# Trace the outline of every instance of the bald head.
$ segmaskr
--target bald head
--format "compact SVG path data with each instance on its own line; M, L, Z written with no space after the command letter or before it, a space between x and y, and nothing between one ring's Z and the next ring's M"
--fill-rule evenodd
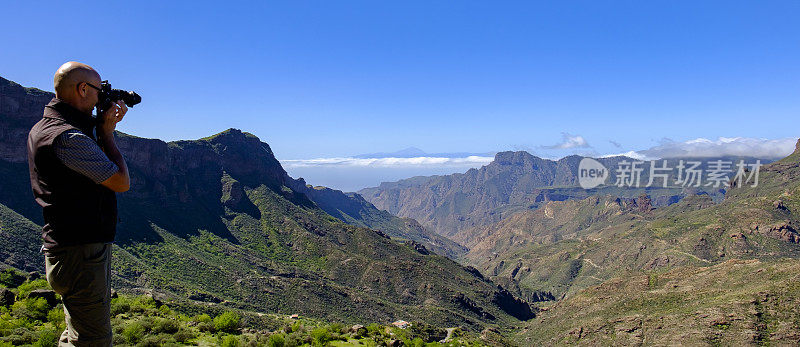
M56 97L68 103L81 110L85 111L87 108L90 113L94 103L89 104L91 97L90 93L86 91L87 86L80 84L85 82L93 84L95 86L99 86L101 79L99 74L91 66L81 63L72 61L64 64L58 69L54 76L54 88L56 93ZM95 94L94 102L97 102Z

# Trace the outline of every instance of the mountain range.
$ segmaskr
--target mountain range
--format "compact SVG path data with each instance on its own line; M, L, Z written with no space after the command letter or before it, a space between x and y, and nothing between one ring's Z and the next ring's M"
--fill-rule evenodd
M535 209L550 201L562 201L598 195L610 195L626 198L635 198L644 193L648 195L655 206L665 206L676 202L686 196L699 193L709 194L716 202L724 197L724 189L703 186L680 187L670 182L666 188L660 186L661 178L656 178L651 186L646 186L650 177L650 161L643 161L639 167L644 169L640 175L640 185L636 187L616 186L617 170L621 163L637 161L631 158L620 156L595 159L609 171L606 184L590 189L579 187L578 176L579 165L585 157L574 155L568 156L556 161L537 157L523 151L511 152L497 152L493 161L483 167L449 175L431 176L418 176L394 182L385 182L376 187L362 189L357 192L378 208L388 211L395 215L415 219L427 229L465 245L470 242L458 233L470 228L492 224L520 211ZM766 158L723 157L719 158L684 158L700 162L698 169L709 170L709 163L719 160L735 162L742 160L749 164L758 161L765 165L773 160ZM667 159L666 166L675 169L680 159ZM666 165L660 159L656 166Z

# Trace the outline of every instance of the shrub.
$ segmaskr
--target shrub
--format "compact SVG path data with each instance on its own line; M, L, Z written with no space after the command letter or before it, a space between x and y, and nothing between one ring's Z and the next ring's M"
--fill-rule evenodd
M167 316L173 315L173 311L166 305L161 305L158 309L158 310L162 315Z
M6 335L3 339L4 341L9 342L14 346L27 345L33 344L39 338L36 336L34 336L33 332L28 329L24 328L20 328L14 330L10 335Z
M269 336L269 337L266 344L268 347L284 347L285 345L285 341L284 337L280 334L273 334Z
M658 278L657 274L652 273L648 275L648 288L651 289L656 289L656 288L658 285Z
M427 344L423 341L423 339L418 337L414 339L413 339L409 345L415 347L423 347Z
M228 335L221 339L222 340L220 344L223 347L237 347L241 345L240 341L239 340L236 336Z
M10 268L8 268L0 272L0 284L6 287L15 288L25 282L25 276Z
M156 303L153 297L147 296L141 296L136 299L132 300L130 308L131 312L138 313L147 313L151 311L156 310Z
M368 333L369 336L380 336L384 335L384 331L385 331L384 327L376 323L372 323L366 326Z
M234 312L229 311L222 314L214 319L214 326L217 331L222 331L232 333L238 331L240 322L240 316Z
M12 316L8 311L0 316L0 331L11 331L18 328L25 326L27 324L26 319Z
M193 321L200 323L208 323L212 322L212 318L207 314L202 314L192 318Z
M53 323L57 327L65 324L65 314L62 306L59 305L47 312L47 321Z
M327 328L315 328L310 333L312 340L314 346L325 346L331 339L331 335Z
M305 328L299 321L292 324L291 328L291 332L301 332L301 333L305 332Z
M464 332L461 328L456 328L452 331L451 336L451 338L455 338L462 337L466 336Z
M197 327L201 333L202 332L214 333L215 329L214 324L212 318L206 314L202 314L197 316L193 317L193 321L197 322Z
M33 281L23 283L23 284L19 285L18 290L18 298L26 298L33 290L40 289L50 289L49 283L44 279L38 279Z
M13 304L12 309L13 313L18 317L27 319L33 321L46 321L50 307L44 298L31 299L27 298L16 302Z
M162 318L158 318L154 323L152 329L152 333L156 334L161 333L172 334L176 333L179 329L179 325L177 321L170 319Z
M176 341L171 335L163 334L152 336L147 336L136 345L138 347L159 347L164 346L175 345Z
M332 323L329 325L329 329L332 333L337 334L346 334L348 330L346 326L344 324L336 322L337 323Z
M134 344L138 342L143 338L145 333L145 329L143 325L138 321L134 321L136 322L129 323L123 330L122 334L126 342L131 343L129 344Z
M111 300L110 309L111 317L115 317L117 315L130 312L131 310L131 305L132 299L129 297L120 295L120 296Z
M177 342L184 343L188 343L186 342L193 339L197 337L196 336L193 332L184 329L180 329L180 330L173 335L173 336Z
M139 319L138 322L143 328L145 333L151 333L154 329L156 325L156 318L151 316L146 316Z
M408 330L411 334L410 338L411 337L417 337L421 338L425 342L434 342L442 340L447 337L447 330L440 328L420 322L414 322Z
M286 346L301 346L305 344L309 344L312 342L309 336L298 333L294 332L296 333L292 333L287 336L285 342Z
M60 337L60 333L54 329L44 329L40 331L39 339L32 345L35 347L47 347L56 346Z

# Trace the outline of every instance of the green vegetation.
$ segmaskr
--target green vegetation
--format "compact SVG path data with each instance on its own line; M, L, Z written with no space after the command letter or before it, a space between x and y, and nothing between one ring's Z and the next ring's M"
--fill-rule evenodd
M123 346L203 345L240 346L375 346L387 345L396 340L408 346L479 346L488 344L476 336L462 332L444 344L439 343L446 335L445 330L420 323L413 323L407 330L373 323L366 327L352 329L339 322L329 323L307 318L292 318L285 315L271 314L259 314L247 311L205 307L201 305L186 303L174 303L175 309L147 295L121 295L111 300L111 310L114 345ZM0 306L0 346L30 345L35 346L54 346L65 327L63 307L61 303L51 307L44 298L27 298L20 295L28 289L41 287L41 280L24 282L12 290L17 296L16 302L9 306Z
M214 318L214 324L215 330L230 333L238 331L241 317L234 312L230 311L222 314Z
M6 286L15 294L16 299L12 304L4 306L0 304L0 346L15 346L22 345L45 346L54 346L65 326L63 308L61 304L51 307L44 298L28 298L27 294L34 288L42 288L41 280L22 282L18 287L13 285ZM3 270L4 275L20 276L22 275L11 269ZM46 281L43 288L47 288Z

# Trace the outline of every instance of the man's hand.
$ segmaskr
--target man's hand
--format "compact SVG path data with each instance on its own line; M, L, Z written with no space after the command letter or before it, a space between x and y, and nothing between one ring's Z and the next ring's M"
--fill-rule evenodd
M130 179L126 162L116 145L113 133L117 123L122 120L128 109L123 101L117 101L116 103L112 103L111 107L102 114L102 122L98 125L97 132L98 142L108 158L118 166L119 171L103 182L101 184L115 192L126 192L130 187Z
M102 121L99 125L99 136L107 136L112 135L117 123L121 121L126 113L128 109L124 102L120 100L114 103L112 103L110 108L104 112L105 113L99 116L102 117Z

